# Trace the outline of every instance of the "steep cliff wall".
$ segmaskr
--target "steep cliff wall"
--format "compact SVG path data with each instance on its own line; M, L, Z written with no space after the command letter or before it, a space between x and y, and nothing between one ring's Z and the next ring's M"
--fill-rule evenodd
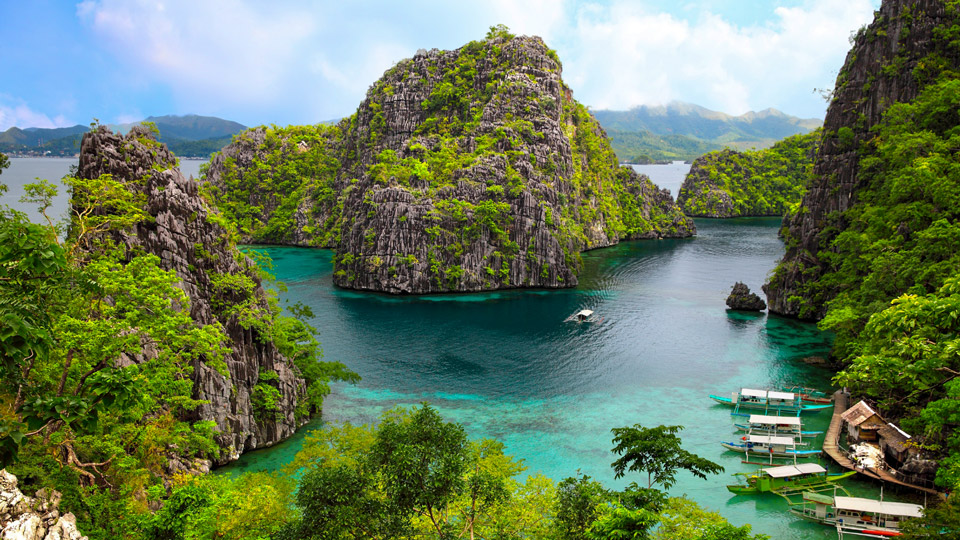
M254 229L250 238L327 246L336 249L334 282L342 287L399 293L474 291L512 287L574 287L580 264L579 252L633 238L684 237L694 233L693 222L682 215L669 197L643 176L619 167L603 130L562 82L560 60L538 38L492 33L486 41L472 42L454 51L423 51L388 70L369 90L357 113L326 132L322 149L300 134L278 133L277 140L286 140L287 156L319 152L317 161L338 166L335 179L324 172L310 173L294 226L301 232L260 236ZM225 199L257 207L255 198L232 193L228 186L247 173L237 152L256 155L262 163L268 145L240 141L212 163L206 178L221 208ZM288 158L279 158L266 168L277 171ZM262 221L269 229L274 220L264 208Z
M198 361L193 372L195 398L209 401L195 410L196 420L214 420L220 433L216 438L222 449L221 463L236 458L241 452L273 444L291 435L303 419L296 416L295 409L304 392L303 380L260 329L243 320L227 307L243 305L251 312L269 314L270 308L252 263L236 249L227 230L221 226L222 218L206 204L200 195L198 183L184 177L176 166L176 158L143 127L135 127L125 137L102 126L83 136L77 176L90 179L108 174L124 183L127 189L145 194L148 218L123 231L108 234L130 256L144 252L158 256L164 269L175 271L181 280L181 287L190 298L191 317L200 325L221 323L233 351L227 359L229 378ZM278 414L259 414L252 402L252 394L263 376L279 391ZM240 282L252 283L249 289L227 285Z
M677 203L687 216L725 218L747 216L781 216L800 202L809 180L821 133L818 129L808 134L791 136L775 144L769 149L740 152L729 149L708 153L695 160L679 191Z
M826 303L837 294L837 288L816 286L826 271L830 270L829 254L834 248L830 244L849 224L844 215L858 200L858 191L865 185L860 173L863 143L871 139L871 128L879 123L884 112L894 103L910 101L941 74L960 65L960 55L951 29L957 24L957 10L954 3L931 0L888 0L883 3L872 24L859 32L838 76L832 100L825 119L823 139L813 171L814 175L798 212L784 223L783 232L787 242L787 252L765 288L770 311L808 319L822 318L826 311Z

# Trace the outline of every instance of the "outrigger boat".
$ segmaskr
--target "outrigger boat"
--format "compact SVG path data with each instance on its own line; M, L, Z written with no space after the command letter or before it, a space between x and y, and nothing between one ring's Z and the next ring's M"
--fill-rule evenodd
M833 406L828 404L806 404L802 403L799 395L794 393L743 388L738 392L733 392L730 397L712 395L708 396L718 403L735 406L734 414L739 414L740 409L759 409L769 413L781 414L786 413L797 415L803 412L814 412Z
M767 435L776 435L796 437L815 437L823 433L822 431L803 431L800 417L772 416L751 414L749 417L749 423L745 424L735 423L735 427L740 431L752 434Z
M566 318L564 322L602 322L603 318L596 318L594 310L584 309L573 314Z
M815 493L804 493L801 508L791 507L790 511L801 518L836 527L841 538L846 535L874 538L890 537L902 535L899 531L900 524L907 519L923 517L923 506L909 503L888 502L865 498L833 496Z
M793 392L799 394L802 402L816 404L830 404L833 400L832 396L824 392L811 388L796 385L791 387L782 389L786 392Z
M743 436L741 442L721 442L722 446L730 450L748 454L763 455L774 457L811 457L820 454L822 450L799 450L795 448L797 444L794 438L782 436L752 435Z
M762 469L754 473L735 473L741 483L726 486L729 491L736 494L756 494L772 492L785 497L803 491L817 491L826 488L832 489L836 487L843 488L834 484L857 473L853 471L848 471L841 474L828 474L827 470L819 464L811 463L802 463L798 464Z

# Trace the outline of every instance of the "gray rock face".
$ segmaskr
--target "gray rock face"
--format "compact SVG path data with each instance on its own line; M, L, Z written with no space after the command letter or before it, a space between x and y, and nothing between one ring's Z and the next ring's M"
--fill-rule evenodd
M734 211L734 203L730 194L712 181L709 171L711 162L715 160L721 160L740 153L733 150L726 149L721 151L702 156L693 161L691 168L684 180L677 197L677 205L683 210L686 215L698 217L723 218L735 217L740 215ZM738 171L741 175L745 172L737 166Z
M730 309L746 311L763 311L767 307L765 302L757 295L749 290L748 286L741 282L737 282L733 287L731 293L726 300L726 304Z
M27 497L19 491L17 478L3 469L0 473L0 540L88 540L77 530L75 517L72 513L60 514L59 505L62 496L59 492L43 489L37 492L37 497Z
M924 82L913 71L926 56L935 53L947 64L956 68L960 63L956 49L935 36L935 29L949 22L946 3L938 0L884 0L872 24L858 35L838 76L832 100L824 122L824 135L814 169L814 175L797 214L784 221L783 232L796 243L790 244L777 272L763 288L772 312L808 319L820 319L825 314L827 298L809 299L815 308L801 314L799 302L789 299L803 294L802 284L817 281L822 274L823 267L818 255L846 225L840 220L831 221L830 216L848 209L855 201L860 184L858 147L869 135L870 128L879 122L884 111L892 104L912 100L918 95ZM842 138L837 135L840 129L850 130L850 136Z
M212 279L221 274L245 275L256 284L252 300L256 308L268 310L266 296L252 262L239 252L231 242L227 231L218 225L215 213L200 196L197 182L185 178L177 167L175 158L164 146L153 141L151 133L138 126L123 137L102 126L83 136L78 174L81 178L93 178L107 174L146 196L146 210L151 218L112 236L118 244L125 246L128 254L140 252L159 256L163 269L175 271L181 280L180 286L190 298L191 316L198 325L223 324L232 352L227 359L229 378L200 362L193 367L194 398L209 401L194 411L192 420L211 420L216 422L222 454L217 463L229 462L245 451L272 445L292 435L302 420L295 416L296 405L305 392L304 383L289 360L283 357L272 342L264 339L255 328L244 328L234 315L227 316L217 311L216 302L238 302L246 299L226 297L215 289ZM269 369L279 375L276 384L281 396L277 418L260 418L251 404L251 394L261 375Z
M328 189L336 194L336 203L322 201L316 191L305 190L306 198L292 221L299 232L265 241L328 246L336 249L334 283L341 287L395 293L463 292L519 287L554 288L576 286L580 251L613 245L625 239L683 237L696 233L694 223L679 212L668 192L661 191L646 177L619 166L600 125L574 99L561 79L561 64L538 37L519 37L476 42L454 51L423 51L391 68L371 88L355 115L339 124L339 136L327 143L340 166ZM250 142L236 143L211 165L206 176L211 185L224 189L229 168L265 154L253 135Z

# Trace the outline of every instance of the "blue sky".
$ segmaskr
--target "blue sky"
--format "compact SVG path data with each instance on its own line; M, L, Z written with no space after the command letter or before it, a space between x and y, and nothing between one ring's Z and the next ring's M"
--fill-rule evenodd
M880 0L747 0L603 1L529 0L443 1L173 0L157 1L121 0L0 0L0 66L0 128L67 126L99 119L103 123L135 121L151 115L196 114L219 116L249 125L313 123L352 114L369 86L397 61L413 56L418 48L452 49L484 36L490 25L505 23L514 33L542 36L564 63L564 78L578 100L595 109L627 109L633 106L685 101L733 114L773 107L801 117L822 117L826 105L813 88L831 88L848 48L849 34L870 21Z

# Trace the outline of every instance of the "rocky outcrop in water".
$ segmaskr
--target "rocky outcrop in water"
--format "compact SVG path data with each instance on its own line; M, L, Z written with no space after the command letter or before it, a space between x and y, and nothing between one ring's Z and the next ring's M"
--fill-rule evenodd
M77 529L75 516L71 513L60 514L59 506L62 496L59 492L41 488L33 498L23 495L18 488L18 479L4 469L0 471L0 540L87 540Z
M766 303L757 295L751 292L748 286L741 282L737 282L732 288L730 295L726 298L726 304L730 309L746 311L762 311L766 309Z
M831 296L813 296L806 286L818 282L828 263L821 260L820 252L828 248L832 239L846 227L841 215L857 201L857 191L861 188L859 147L870 135L870 130L893 103L913 100L925 85L931 82L939 71L960 66L960 55L943 29L956 23L956 9L939 0L885 0L872 24L859 32L839 74L824 124L824 135L814 168L813 177L797 213L784 222L782 231L787 239L787 251L771 279L763 288L772 312L808 319L822 319Z
M219 464L234 459L242 452L271 445L291 436L302 420L297 418L295 409L304 392L304 384L289 360L283 357L272 342L262 336L254 326L245 328L236 315L225 315L222 306L249 302L253 309L269 312L266 296L252 262L237 250L227 230L219 224L221 219L200 197L198 182L184 177L176 166L176 159L145 127L135 127L124 137L101 126L83 137L77 175L82 178L95 178L107 174L145 196L145 209L150 218L120 232L110 233L113 240L131 256L142 253L153 254L160 258L162 268L175 271L181 280L180 286L190 298L190 312L197 325L222 324L233 352L227 357L228 377L201 362L193 365L194 397L204 401L188 420L211 420L216 422L219 433L216 438L222 449ZM273 383L279 392L278 415L259 415L251 402L251 395L262 374L269 371L278 375ZM215 278L228 275L244 276L256 285L250 294L214 287Z
M695 225L678 210L668 192L660 191L649 179L619 165L603 130L563 83L560 62L539 38L496 34L453 51L419 51L415 57L399 62L371 87L356 114L334 127L267 132L263 143L255 133L228 148L211 165L206 178L219 206L243 225L250 223L249 237L258 241L321 245L336 249L334 283L342 287L396 293L475 291L516 287L567 287L576 285L581 251L612 245L625 239L691 236ZM285 211L275 210L284 204L261 204L263 196L243 191L256 185L269 189L291 164L305 161L301 156L315 156L302 185L290 186L304 195L300 201L287 201ZM253 179L249 162L272 177L271 182Z

